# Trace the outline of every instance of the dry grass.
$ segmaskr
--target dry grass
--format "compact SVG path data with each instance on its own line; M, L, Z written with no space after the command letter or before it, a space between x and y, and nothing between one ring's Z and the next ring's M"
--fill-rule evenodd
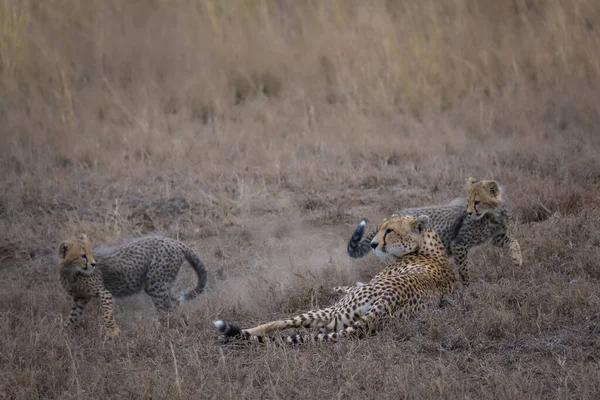
M600 206L600 5L595 0L368 0L297 1L293 0L132 1L0 0L0 268L0 398L465 398L480 399L527 398L596 399L600 393L599 309ZM345 242L361 217L373 222L397 208L445 202L461 194L468 175L501 180L520 223L517 233L526 258L523 268L515 268L503 251L488 248L471 255L473 284L450 298L447 305L367 339L325 346L228 348L220 345L210 322L219 317L250 325L332 302L328 287L368 279L382 266L373 256L354 262L345 253ZM197 251L210 272L208 292L181 308L188 325L158 326L151 304L144 296L118 301L116 316L124 335L115 341L105 340L97 304L90 306L83 329L72 333L60 327L70 305L58 282L55 255L59 241L83 230L99 245L110 245L142 234L161 233L182 239Z

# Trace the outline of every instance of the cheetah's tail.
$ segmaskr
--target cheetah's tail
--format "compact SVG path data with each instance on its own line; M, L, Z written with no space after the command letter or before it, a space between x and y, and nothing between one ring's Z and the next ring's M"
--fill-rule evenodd
M362 324L348 327L338 332L327 332L322 329L318 334L300 334L284 335L279 338L271 336L252 335L247 331L235 325L226 322L222 320L216 320L213 324L221 334L226 338L236 338L245 340L251 342L257 342L263 344L268 342L283 345L293 345L305 343L337 342L342 338L350 338L355 336L359 337L364 335Z
M243 339L249 341L254 341L260 343L275 341L274 337L264 336L252 335L246 331L235 325L226 322L222 320L218 320L214 321L214 325L221 334L226 338L238 338Z
M248 342L256 342L261 344L272 343L280 345L291 344L296 344L314 341L318 341L317 336L327 336L327 334L320 334L313 338L307 335L301 335L295 334L281 337L280 339L274 336L252 335L247 331L233 324L228 323L222 320L214 321L214 325L224 338L234 338L241 339Z
M204 266L197 255L190 249L186 247L184 250L184 255L186 259L195 271L198 277L198 282L195 288L186 294L181 296L180 299L182 301L187 301L193 299L204 291L207 281L207 274L206 270Z
M348 243L347 248L347 252L351 258L360 258L364 256L371 250L370 243L375 236L377 232L373 231L363 238L365 227L365 222L363 219L357 227Z

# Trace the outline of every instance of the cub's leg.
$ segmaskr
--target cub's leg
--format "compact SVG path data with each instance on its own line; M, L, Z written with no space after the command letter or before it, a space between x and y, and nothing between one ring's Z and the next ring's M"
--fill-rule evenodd
M168 313L174 311L179 305L179 300L172 295L171 286L177 276L178 271L183 260L178 258L165 263L160 263L153 261L148 268L147 281L144 290L151 298L157 310L162 314ZM176 265L175 269L172 265Z
M81 316L86 306L90 302L91 297L74 297L72 308L67 321L65 321L65 326L75 326L78 324L80 316Z
M103 314L103 318L106 325L110 331L111 336L115 337L120 334L120 330L117 325L114 318L113 305L113 297L111 293L106 290L101 290L97 295L101 301L101 306Z
M464 285L469 285L469 273L467 263L468 248L467 247L452 245L451 250L452 248L452 255L460 277Z
M179 305L179 301L172 293L169 286L166 284L150 284L145 287L145 291L151 298L155 307L159 313L163 314L171 312L175 310Z
M494 237L491 243L495 246L507 249L509 249L511 258L514 264L518 266L521 266L523 262L521 249L518 241L514 239L507 234L503 233Z

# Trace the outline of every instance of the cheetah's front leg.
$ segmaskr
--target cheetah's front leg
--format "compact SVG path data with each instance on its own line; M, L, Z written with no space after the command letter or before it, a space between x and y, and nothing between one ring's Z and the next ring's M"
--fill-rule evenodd
M106 325L110 331L111 336L115 337L120 334L120 330L117 325L114 319L113 310L113 297L111 293L106 290L102 290L97 295L101 300L101 306L103 314L103 318Z
M460 246L452 246L452 255L460 277L464 285L469 285L469 274L468 270L467 263L468 248Z
M350 291L356 287L364 286L365 284L362 282L357 282L356 286L336 286L332 288L333 292L340 294L346 294Z
M518 241L506 234L501 234L494 237L491 243L495 246L507 249L509 249L511 258L514 264L518 266L521 266L523 262L521 249Z
M72 308L67 321L65 321L65 326L75 326L78 324L80 316L82 315L83 311L90 300L90 297L74 297Z

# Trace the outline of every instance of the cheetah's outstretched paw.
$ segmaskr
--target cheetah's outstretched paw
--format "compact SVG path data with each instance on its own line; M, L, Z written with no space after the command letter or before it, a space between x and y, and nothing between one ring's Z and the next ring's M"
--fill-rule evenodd
M114 327L114 328L110 330L109 335L111 338L115 338L119 336L120 335L120 331L119 327Z

